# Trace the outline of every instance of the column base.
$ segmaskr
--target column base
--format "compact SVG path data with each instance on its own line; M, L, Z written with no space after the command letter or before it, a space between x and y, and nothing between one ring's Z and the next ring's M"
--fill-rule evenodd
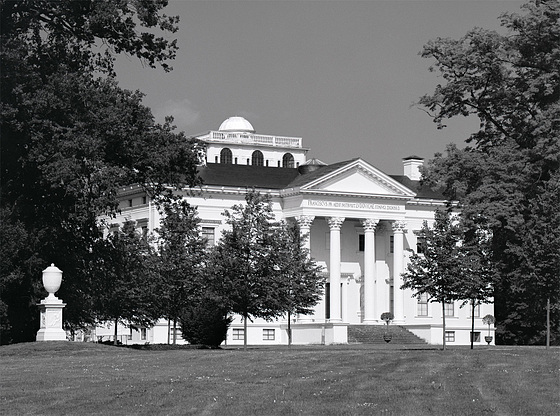
M57 329L50 329L40 329L37 333L36 337L36 341L67 341L66 334L65 330Z

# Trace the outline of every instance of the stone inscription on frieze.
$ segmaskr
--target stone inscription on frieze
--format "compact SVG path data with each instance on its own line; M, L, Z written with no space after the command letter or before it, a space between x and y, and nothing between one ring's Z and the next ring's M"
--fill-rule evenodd
M314 207L337 208L357 209L362 210L370 210L393 211L400 211L404 210L404 207L400 205L380 204L375 203L353 202L339 202L335 201L313 200L307 200L307 206Z

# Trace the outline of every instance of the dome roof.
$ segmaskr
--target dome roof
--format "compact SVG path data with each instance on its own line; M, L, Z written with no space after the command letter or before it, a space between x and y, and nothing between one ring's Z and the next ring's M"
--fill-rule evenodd
M219 131L245 132L250 132L254 134L255 130L249 121L242 117L237 116L233 116L225 120L219 127Z

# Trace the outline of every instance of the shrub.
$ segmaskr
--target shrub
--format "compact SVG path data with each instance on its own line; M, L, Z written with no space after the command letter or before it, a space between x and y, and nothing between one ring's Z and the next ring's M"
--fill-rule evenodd
M206 299L202 299L184 309L182 314L179 320L180 322L183 338L192 344L205 345L211 347L217 347L226 339L227 331L232 320L228 313L222 305L215 301Z

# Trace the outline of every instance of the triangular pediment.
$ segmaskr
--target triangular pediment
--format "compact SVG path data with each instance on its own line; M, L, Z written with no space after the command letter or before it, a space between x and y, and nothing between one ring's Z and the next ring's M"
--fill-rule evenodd
M308 191L321 192L335 194L344 194L381 196L388 197L414 197L415 193L378 169L361 159L357 159L340 167L301 186L301 191Z

